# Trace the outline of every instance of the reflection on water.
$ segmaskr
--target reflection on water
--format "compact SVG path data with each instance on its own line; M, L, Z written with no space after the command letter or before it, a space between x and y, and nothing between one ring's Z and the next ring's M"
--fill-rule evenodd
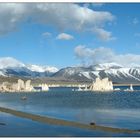
M49 92L45 93L23 93L22 95L17 93L11 94L0 94L0 106L14 109L26 112L37 114L50 116L56 118L77 121L83 123L89 124L91 122L95 122L96 124L114 127L134 129L140 129L139 123L140 124L140 92L124 92L102 93L104 94L89 92L74 92L69 88L52 88ZM84 130L73 128L56 126L52 126L35 122L28 120L20 118L14 117L10 114L7 118L8 121L12 120L14 122L24 122L24 126L30 122L30 127L34 126L34 132L38 130L35 126L38 126L42 131L34 134L31 130L26 133L25 132L25 136L29 135L52 136L67 136L65 135L74 136L140 136L135 134L111 134L104 132ZM51 133L45 132L43 128L52 129ZM20 98L25 95L27 96L27 100L21 100ZM20 129L24 132L28 130L28 127L26 130ZM7 129L11 126L5 126ZM15 134L13 129L12 135ZM15 129L20 127L18 125ZM0 134L2 137L2 131Z

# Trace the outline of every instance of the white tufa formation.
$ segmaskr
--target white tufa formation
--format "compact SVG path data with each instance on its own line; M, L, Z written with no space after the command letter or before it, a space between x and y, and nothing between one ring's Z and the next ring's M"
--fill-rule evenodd
M102 92L107 91L113 91L113 85L111 80L110 82L108 78L100 79L101 78L96 78L95 82L92 82L94 83L90 86L90 90L95 91L104 91Z
M25 87L24 81L20 79L18 79L17 88L18 91L20 91L24 89Z
M24 84L24 81L20 79L19 78L17 83L13 83L3 82L0 86L0 91L3 92L30 92L34 90L32 85L31 84L31 80L27 80Z
M25 90L28 91L32 91L33 90L33 86L31 84L31 80L27 80L25 83Z
M48 85L46 84L41 84L38 86L42 88L42 91L48 91L49 89Z

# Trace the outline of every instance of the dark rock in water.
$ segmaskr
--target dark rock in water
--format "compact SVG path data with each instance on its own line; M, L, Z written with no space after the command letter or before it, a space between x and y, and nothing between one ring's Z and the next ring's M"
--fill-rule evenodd
M97 125L93 122L91 122L90 125Z
M21 100L26 100L27 98L28 97L25 96L21 97Z
M0 122L0 125L6 125L6 123L4 123Z

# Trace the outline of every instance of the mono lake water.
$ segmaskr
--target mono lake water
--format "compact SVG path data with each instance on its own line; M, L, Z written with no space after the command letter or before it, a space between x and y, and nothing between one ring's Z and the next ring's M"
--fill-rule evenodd
M125 128L135 130L140 130L140 91L129 92L119 91L108 93L102 93L78 91L72 91L72 88L51 88L49 92L27 93L0 93L0 107L4 107L25 112L28 112L34 114L67 120L88 124L91 122L94 122L99 125L112 127L119 128ZM140 136L140 133L136 134L116 133L93 130L80 129L80 128L64 126L56 125L45 124L34 121L27 119L14 116L10 114L0 112L0 123L5 123L5 125L0 125L0 136L69 136L83 136L90 137L88 136L97 137L127 136ZM27 95L27 100L21 100L21 97ZM135 88L139 89L139 87L133 87Z

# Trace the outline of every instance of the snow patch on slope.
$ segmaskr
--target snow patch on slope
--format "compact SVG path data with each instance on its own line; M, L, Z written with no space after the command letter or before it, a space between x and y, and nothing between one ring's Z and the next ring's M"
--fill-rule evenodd
M40 72L44 72L48 71L54 73L58 71L59 70L55 67L45 66L33 65L29 65L26 67L32 71Z
M3 73L5 72L0 71L0 76L2 76L6 77L7 76Z
M99 75L99 71L91 71L91 73L98 77L101 77Z
M91 75L90 77L89 72L81 72L83 76L89 79L91 79Z
M116 63L101 63L103 64L99 64L95 66L95 70L99 70L97 71L110 69L112 68L113 69L117 69L123 67L123 66Z

